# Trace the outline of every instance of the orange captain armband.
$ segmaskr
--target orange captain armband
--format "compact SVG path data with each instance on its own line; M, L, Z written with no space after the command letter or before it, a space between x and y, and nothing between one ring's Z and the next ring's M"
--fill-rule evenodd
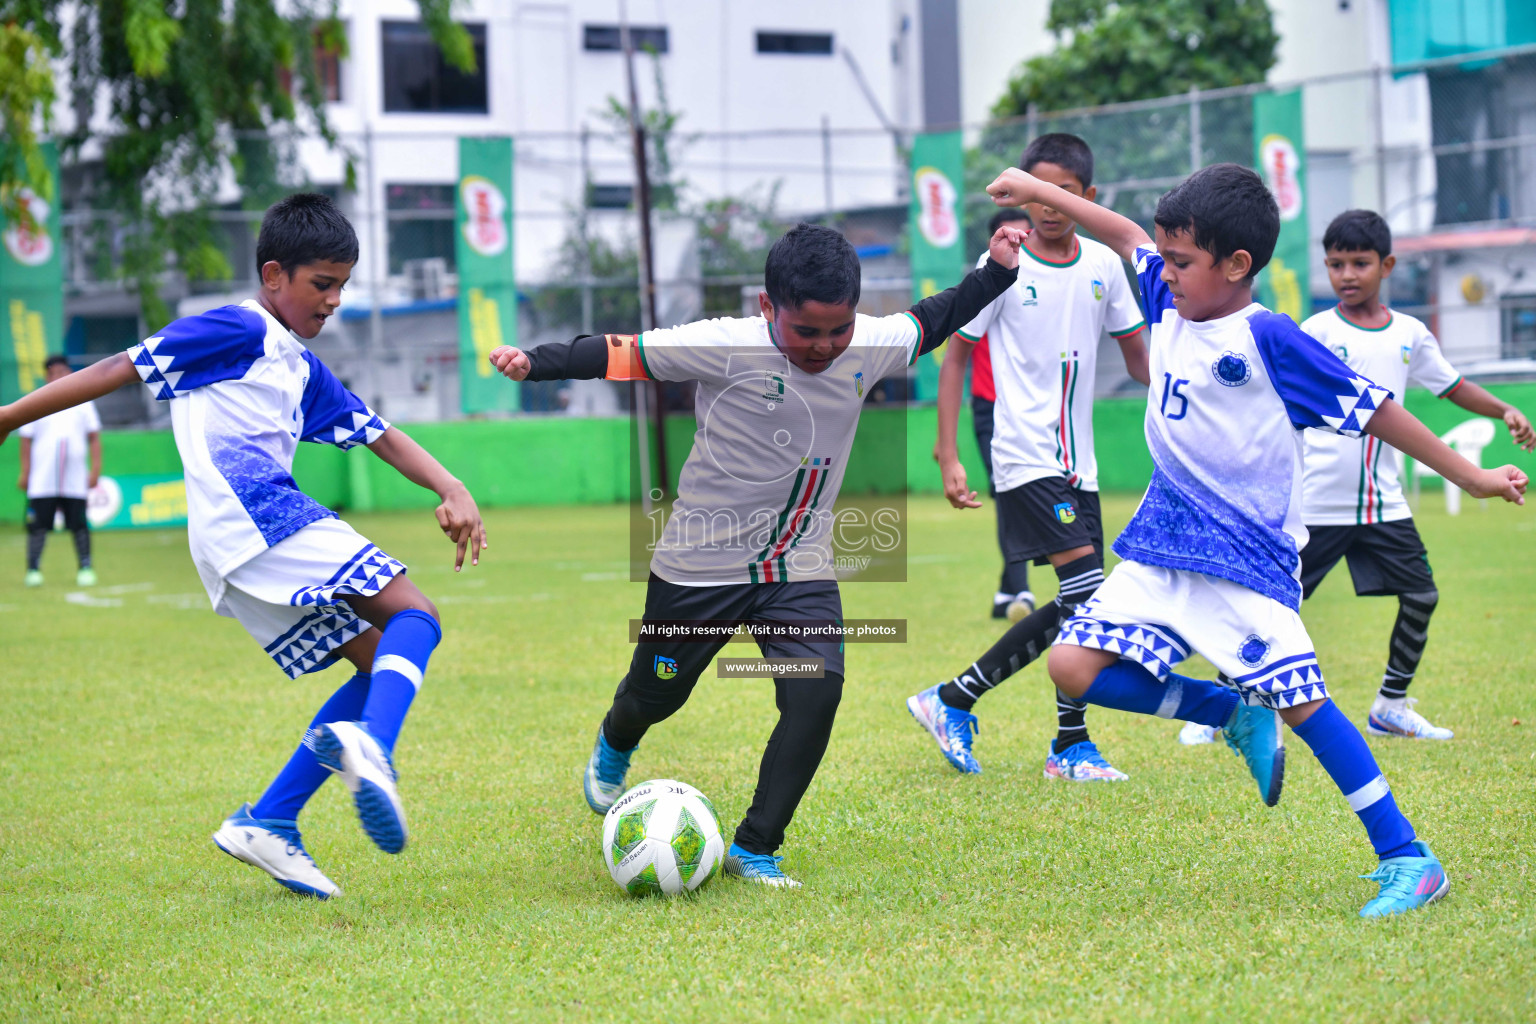
M641 358L639 336L610 334L605 336L608 356L605 379L616 381L639 380L649 380Z

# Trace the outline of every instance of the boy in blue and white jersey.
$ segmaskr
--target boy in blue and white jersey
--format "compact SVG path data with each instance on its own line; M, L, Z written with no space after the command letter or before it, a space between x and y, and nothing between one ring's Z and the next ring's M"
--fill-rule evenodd
M1154 462L1154 475L1142 503L1114 547L1124 560L1077 615L1063 622L1047 664L1060 690L1102 706L1219 726L1245 759L1268 803L1277 797L1283 769L1275 711L1312 750L1360 818L1381 861L1371 876L1381 889L1360 914L1373 917L1414 909L1444 895L1450 880L1401 811L1363 738L1332 702L1300 616L1299 552L1307 536L1301 520L1302 434L1307 426L1355 436L1366 432L1419 459L1470 493L1522 503L1527 477L1513 465L1483 471L1453 452L1380 387L1352 370L1289 319L1252 301L1253 276L1269 262L1279 230L1278 205L1251 169L1223 163L1203 169L1162 197L1156 210L1156 248L1138 224L1016 170L1003 173L988 189L1001 206L1043 200L1074 218L1135 264L1152 326L1146 436ZM1176 675L1172 668L1197 652L1234 680L1239 690Z
M313 338L336 309L359 252L354 229L326 196L314 194L288 196L265 213L256 246L262 288L255 299L177 320L131 349L62 378L0 409L0 440L19 426L142 380L156 400L169 402L176 444L185 470L191 557L216 612L237 619L286 675L294 679L346 659L357 671L316 713L304 740L260 799L232 814L213 837L220 850L263 870L291 891L324 899L339 891L306 853L296 823L299 812L331 772L340 774L353 797L364 831L384 852L399 853L408 836L390 754L441 632L435 607L404 575L406 569L297 487L290 470L300 439L347 448L363 443L408 479L439 494L438 524L458 545L456 569L484 546L483 524L469 491L414 441L382 420L297 340Z

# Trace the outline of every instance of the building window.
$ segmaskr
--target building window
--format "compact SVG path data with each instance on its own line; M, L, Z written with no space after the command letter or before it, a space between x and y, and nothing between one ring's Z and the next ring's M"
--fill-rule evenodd
M1536 295L1508 295L1503 297L1503 307L1501 311L1501 359L1516 360L1536 359Z
M588 24L583 26L583 49L590 52L622 52L622 34L620 25L608 24ZM631 25L629 29L633 46L636 51L649 51L659 54L669 53L669 32L665 26L643 26Z
M426 260L440 260L448 272L455 270L455 186L450 184L390 184L385 187L386 201L388 264L390 274L410 274L412 266Z
M629 209L633 202L633 186L626 184L595 184L590 185L589 198L589 207L596 209Z
M337 103L343 100L341 74L341 54L345 47L346 29L343 24L330 38L322 28L316 27L313 33L313 57L315 64L317 83L324 102ZM279 68L279 77L282 87L289 95L293 95L297 74L295 68Z
M817 55L828 56L833 54L833 35L829 33L803 33L758 31L756 35L756 52L762 54Z
M482 24L464 23L473 47L476 69L467 75L449 64L423 24L418 22L383 21L381 25L385 112L488 114L488 94L486 68L486 27Z

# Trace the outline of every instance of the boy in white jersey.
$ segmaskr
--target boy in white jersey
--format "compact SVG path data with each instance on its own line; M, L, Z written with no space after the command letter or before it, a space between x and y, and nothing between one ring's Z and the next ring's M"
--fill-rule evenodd
M1300 516L1301 430L1309 426L1355 436L1367 432L1420 460L1469 493L1522 503L1528 479L1515 466L1480 470L1452 451L1381 388L1352 370L1287 318L1252 302L1252 277L1269 262L1279 230L1278 205L1260 178L1249 168L1222 163L1201 170L1160 199L1156 213L1156 248L1136 223L1016 170L1005 172L988 190L1003 206L1041 200L1062 209L1135 264L1152 324L1146 436L1155 465L1152 481L1133 519L1114 545L1124 560L1076 616L1063 622L1048 661L1057 688L1095 704L1223 727L1266 796L1275 795L1283 765L1272 708L1312 750L1364 824L1381 864L1370 876L1381 888L1360 914L1370 917L1412 910L1442 896L1450 883L1441 865L1402 814L1363 737L1332 703L1301 618L1300 551L1306 535ZM1175 675L1171 668L1192 653L1200 653L1236 682L1238 690Z
M485 545L480 515L468 491L414 441L378 417L297 340L313 338L336 309L359 252L353 228L325 195L288 196L265 213L255 249L262 287L255 299L177 320L133 348L46 386L0 410L0 438L24 424L142 380L157 400L169 402L176 442L186 476L192 559L216 612L236 618L291 679L348 660L357 671L320 709L298 749L255 805L245 803L212 837L220 850L266 872L291 891L324 899L340 891L304 851L296 816L330 773L340 774L352 795L365 833L386 853L400 852L408 837L390 755L440 632L436 609L405 575L405 568L297 488L290 471L299 440L351 447L361 443L411 481L438 493L437 523L457 545L456 570Z
M725 627L719 632L669 639L641 638L600 727L584 779L585 800L601 815L623 794L630 760L648 729L681 709L701 673L739 625L841 627L842 614L831 549L834 509L865 397L881 379L903 371L1007 289L1016 276L1022 230L1004 225L993 235L989 260L955 287L923 300L906 313L879 318L856 314L861 270L853 247L833 229L801 224L776 242L767 257L760 317L714 319L632 336L585 337L524 352L505 346L490 354L497 369L514 380L583 379L697 381L697 433L679 477L677 499L652 559L642 628L697 624ZM826 749L844 681L842 640L756 634L765 659L820 658L824 678L775 678L779 720L763 753L755 795L723 862L727 874L771 886L799 886L781 870L776 851Z
M1024 243L1018 282L955 335L962 351L987 336L996 391L991 460L1005 558L1010 565L1051 564L1060 580L1057 599L1027 615L954 678L907 698L908 711L935 741L946 760L961 773L981 772L971 748L978 723L972 709L981 696L1043 654L1062 619L1092 594L1103 578L1103 541L1092 430L1092 404L1099 339L1106 331L1120 342L1128 373L1142 384L1148 383L1145 324L1120 258L1105 245L1078 235L1073 219L1048 205L1030 203L1026 208L1035 227ZM1057 693L1058 733L1048 747L1044 776L1082 782L1114 782L1128 777L1109 763L1089 737L1083 703ZM1090 202L1095 198L1092 151L1077 136L1054 132L1031 141L1020 159L1021 169ZM957 508L980 508L954 446L958 398L940 395L939 454L948 500Z
M40 563L48 533L53 529L56 516L61 512L74 541L78 565L76 585L91 586L98 582L92 565L87 500L101 473L100 419L93 403L87 402L21 427L17 432L20 442L20 485L28 497L25 586L36 587L44 583ZM62 378L71 372L67 357L55 353L44 362L48 383Z
M1356 438L1313 431L1306 434L1302 513L1310 538L1301 553L1301 583L1305 600L1340 559L1346 557L1358 596L1395 595L1400 601L1381 687L1368 714L1367 732L1376 735L1449 740L1453 731L1434 726L1412 708L1406 693L1423 654L1429 621L1439 599L1428 558L1402 494L1396 453L1373 437ZM1524 413L1459 375L1442 354L1434 337L1420 320L1386 307L1380 300L1381 283L1394 268L1390 228L1376 212L1351 209L1333 220L1322 239L1330 281L1340 305L1310 318L1301 325L1353 369L1399 395L1413 382L1473 413L1503 421L1516 445L1528 451L1536 445L1536 435Z

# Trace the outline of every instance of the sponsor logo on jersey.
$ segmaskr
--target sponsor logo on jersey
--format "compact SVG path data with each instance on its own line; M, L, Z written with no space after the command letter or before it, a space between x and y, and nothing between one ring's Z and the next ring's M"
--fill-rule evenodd
M1244 639L1237 652L1238 659L1246 666L1252 668L1259 666L1267 657L1270 650L1270 644L1255 634L1250 634Z
M1106 292L1104 283L1096 279L1091 282L1091 288L1094 299L1098 301L1103 299Z
M785 383L780 375L769 372L764 376L764 389L762 397L771 402L783 404L784 400Z
M1341 344L1333 347L1333 352L1342 360L1347 362L1349 355L1347 346Z
M1053 511L1058 521L1064 525L1074 523L1077 517L1075 509L1072 503L1064 502L1053 505Z
M854 377L855 390L858 397L862 397L864 392L864 382L862 372L855 372Z
M1402 361L1405 365L1409 364L1411 360L1411 345L1404 345L1400 346L1400 350Z
M664 680L674 678L678 671L678 665L676 660L667 656L656 655L654 661L654 670L657 677Z
M1033 282L1023 285L1021 290L1025 292L1026 296L1022 302L1022 306L1034 306L1038 305L1038 294L1035 286Z
M1251 378L1251 367L1247 358L1243 354L1226 351L1212 365L1213 374L1218 382L1227 387L1237 387L1247 383Z

